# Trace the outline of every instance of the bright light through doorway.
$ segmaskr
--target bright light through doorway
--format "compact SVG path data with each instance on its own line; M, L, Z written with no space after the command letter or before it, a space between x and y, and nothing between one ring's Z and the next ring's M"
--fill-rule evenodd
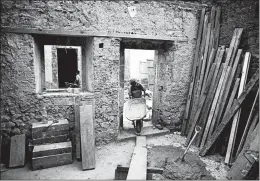
M143 127L152 126L152 120L151 122L152 114L152 100L154 81L155 76L154 63L155 50L151 50L131 49L125 49L125 72L124 76L125 84L124 103L125 101L124 107L124 109L127 101L128 100L129 100L128 90L130 85L129 84L129 80L133 78L135 79L145 87L147 95L145 96L147 111L146 109L147 114L145 118L144 117L144 122ZM130 121L124 116L123 122L124 128L124 129L133 128L132 121ZM124 114L125 116L125 109L124 110Z

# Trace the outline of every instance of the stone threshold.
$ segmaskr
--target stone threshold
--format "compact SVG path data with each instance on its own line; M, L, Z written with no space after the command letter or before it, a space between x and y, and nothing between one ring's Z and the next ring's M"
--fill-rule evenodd
M158 136L164 135L170 133L170 130L166 128L165 127L161 130L158 129L153 127L154 126L150 126L146 127L143 127L141 134L141 136L145 136L149 137ZM123 130L119 133L119 134L117 138L117 141L125 141L130 139L134 139L137 135L135 133L134 128L129 128L131 129Z

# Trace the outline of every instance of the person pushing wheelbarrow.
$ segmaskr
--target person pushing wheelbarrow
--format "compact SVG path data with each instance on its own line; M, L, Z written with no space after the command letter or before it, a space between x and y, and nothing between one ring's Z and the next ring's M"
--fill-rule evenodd
M129 92L128 90L129 97L130 99L126 102L125 115L128 120L132 121L133 124L135 129L135 133L138 135L142 134L141 133L141 130L143 126L143 119L146 115L147 114L146 109L146 102L145 97L146 91L144 87L134 79L130 79L129 84L130 82ZM144 97L141 96L143 95Z

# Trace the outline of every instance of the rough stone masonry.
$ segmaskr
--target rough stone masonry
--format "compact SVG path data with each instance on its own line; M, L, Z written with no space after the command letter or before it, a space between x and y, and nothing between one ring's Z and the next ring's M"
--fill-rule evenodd
M222 0L214 1L126 1L56 1L2 0L1 5L1 25L6 27L19 28L35 28L40 29L77 31L86 32L114 32L123 33L127 32L132 34L187 38L187 42L173 42L164 53L165 60L160 62L159 81L158 86L162 88L160 92L160 117L165 123L180 122L183 116L187 97L195 46L198 23L201 8L217 4L222 7L220 44L228 45L235 27L241 27L245 28L241 43L244 50L252 52L253 58L252 64L257 66L259 57L258 46L259 39L258 32L258 0L243 1ZM68 118L73 138L74 121L73 96L68 95L55 97L49 96L41 96L36 93L34 37L28 34L2 33L1 38L1 129L4 140L4 145L8 145L10 136L17 134L25 133L30 137L30 125L34 122L42 121L44 112L42 107L46 107L49 119ZM96 145L104 144L115 140L118 134L119 110L119 90L120 42L125 40L118 38L111 38L93 37L93 70L94 74L93 89L95 104L95 123ZM136 16L131 18L128 12L129 6L135 6L137 10ZM57 105L53 104L57 99L61 100L66 99L71 104L65 105ZM98 47L103 42L103 48Z

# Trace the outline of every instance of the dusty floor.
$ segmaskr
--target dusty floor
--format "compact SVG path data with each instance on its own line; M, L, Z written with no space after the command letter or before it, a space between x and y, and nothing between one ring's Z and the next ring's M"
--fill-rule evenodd
M130 163L132 152L134 148L135 144L135 140L128 140L128 141L113 143L96 148L96 168L93 170L81 171L81 162L74 160L73 164L41 170L31 171L28 163L24 168L11 169L2 173L1 174L1 179L7 180L8 179L63 179L107 179L111 180L114 179L114 173L117 165L129 165ZM147 138L148 158L148 166L153 166L155 165L160 166L161 162L166 156L170 156L175 149L161 149L161 152L156 151L157 157L151 158L152 152L153 148L158 148L158 146L167 147L172 146L177 147L184 149L185 138L180 136L177 134L169 134L169 135ZM197 157L199 159L206 165L205 168L211 176L217 179L224 179L227 172L227 167L223 163L223 158L219 156L215 155L201 158ZM192 146L190 149L195 158L198 154L198 149ZM157 176L156 179L165 179L161 176Z

